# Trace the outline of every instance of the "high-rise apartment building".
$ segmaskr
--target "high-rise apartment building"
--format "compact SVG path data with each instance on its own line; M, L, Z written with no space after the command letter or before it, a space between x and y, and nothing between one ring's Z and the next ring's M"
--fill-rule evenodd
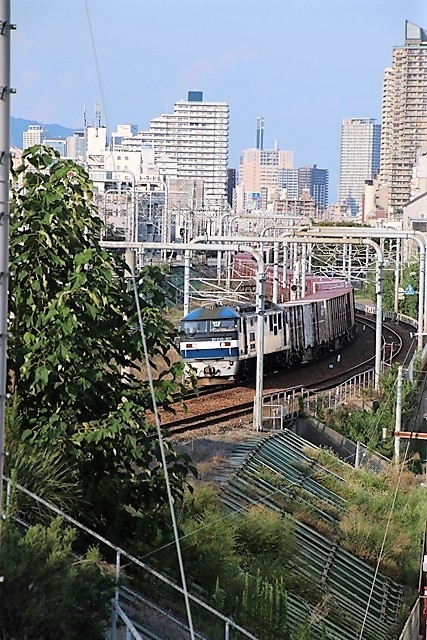
M75 131L72 136L68 136L66 141L67 145L66 153L68 158L78 160L84 160L86 155L86 140L85 131L81 130L82 131Z
M252 149L244 150L241 160L239 174L239 183L244 185L244 192L259 193L261 188L274 189L278 189L278 183L279 169L293 169L293 152L289 151L274 149Z
M380 173L381 185L388 187L388 214L399 213L410 199L412 173L418 149L427 142L427 31L408 21L405 21L405 44L393 48L392 67L385 70L383 89L381 149L381 164Z
M277 188L282 190L286 189L287 199L290 200L295 200L299 197L298 182L298 176L299 170L293 169L279 169L277 173Z
M232 208L233 204L233 200L234 192L236 185L236 169L232 168L228 168L227 173L228 178L227 179L227 199L228 203Z
M300 197L304 190L308 190L309 194L313 198L316 208L324 210L327 208L328 204L329 178L329 171L326 169L319 169L316 164L312 166L306 166L298 168L298 194Z
M204 184L204 197L206 206L223 207L227 198L227 180L229 120L229 105L223 102L203 101L203 93L199 91L188 91L188 100L181 100L176 103L172 114L164 114L152 120L148 131L140 132L137 137L145 144L153 146L156 164L163 167L169 178L202 179Z
M379 170L380 162L380 150L381 126L377 124L375 119L359 118L343 119L341 134L340 173L339 192L338 196L340 204L344 203L351 211L355 215L361 211L362 196L365 189L365 181L374 177Z
M23 131L23 150L34 145L39 145L43 143L45 136L45 131L41 125L29 125L27 131Z

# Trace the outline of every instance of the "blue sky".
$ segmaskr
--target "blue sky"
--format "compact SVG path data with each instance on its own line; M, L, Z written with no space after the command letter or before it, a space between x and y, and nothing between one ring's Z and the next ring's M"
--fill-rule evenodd
M186 98L188 89L202 90L206 100L229 102L230 108L230 144L229 165L237 167L242 149L255 146L256 118L263 115L265 122L264 147L272 148L276 140L279 148L294 150L295 166L313 164L330 170L330 201L335 201L338 180L341 119L348 117L372 117L380 119L383 69L391 64L392 46L403 44L405 18L427 29L427 3L423 0L177 0L39 0L12 0L12 19L18 27L12 34L12 84L18 92L12 98L12 116L82 128L84 104L89 118L93 117L95 102L102 103L103 121L113 131L118 123L133 123L145 130L153 117L172 111L175 101Z

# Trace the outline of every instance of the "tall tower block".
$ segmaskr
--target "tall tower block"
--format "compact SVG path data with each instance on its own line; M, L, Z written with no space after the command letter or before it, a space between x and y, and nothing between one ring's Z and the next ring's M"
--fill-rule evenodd
M383 88L382 114L381 157L380 173L381 185L388 187L388 214L400 214L402 209L411 198L411 181L413 168L419 148L427 143L427 31L408 21L405 21L405 44L393 48L392 67L385 70Z
M362 196L365 190L365 181L374 177L378 173L380 162L380 133L381 127L373 118L348 118L343 120L341 131L340 174L339 191L338 195L340 203L350 208L352 214L355 215L361 212Z

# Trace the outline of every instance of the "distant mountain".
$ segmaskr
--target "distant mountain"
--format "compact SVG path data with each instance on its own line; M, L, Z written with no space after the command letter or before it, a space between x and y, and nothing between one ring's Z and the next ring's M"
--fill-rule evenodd
M46 130L48 138L64 138L73 134L76 129L68 128L58 124L45 124L37 121L20 118L11 117L11 144L19 148L22 148L23 140L23 132L27 130L29 125L31 124L41 125Z

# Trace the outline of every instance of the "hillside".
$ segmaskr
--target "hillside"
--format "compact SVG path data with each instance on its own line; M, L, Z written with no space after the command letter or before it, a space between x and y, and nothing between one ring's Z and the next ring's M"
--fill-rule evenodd
M10 118L11 126L11 144L19 148L22 148L23 132L27 130L30 124L42 125L48 133L48 137L53 138L58 138L70 136L77 129L68 128L58 124L46 124L35 120L31 120L20 118L12 117Z

